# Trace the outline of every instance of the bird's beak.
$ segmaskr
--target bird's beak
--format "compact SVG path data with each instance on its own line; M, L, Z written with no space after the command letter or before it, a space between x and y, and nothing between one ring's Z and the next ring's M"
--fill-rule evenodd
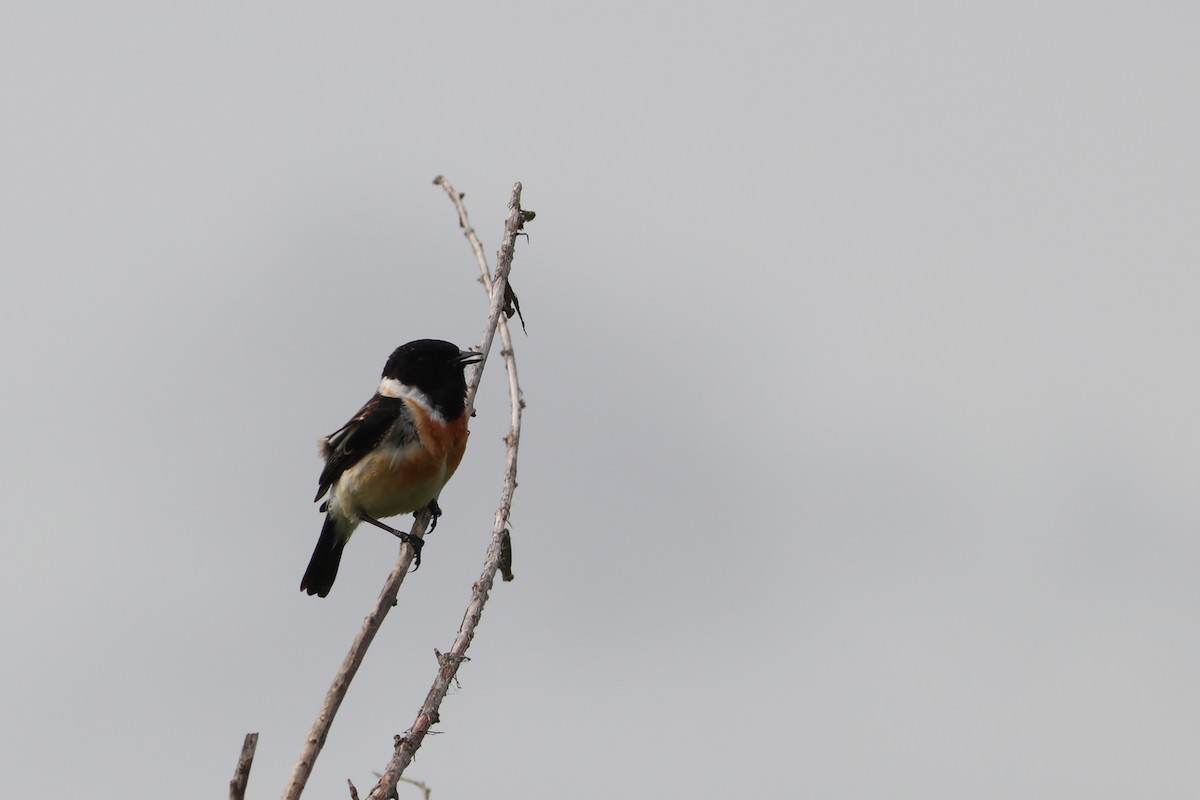
M483 360L483 354L481 353L469 350L462 350L459 354L459 363L464 366L470 364L477 363Z

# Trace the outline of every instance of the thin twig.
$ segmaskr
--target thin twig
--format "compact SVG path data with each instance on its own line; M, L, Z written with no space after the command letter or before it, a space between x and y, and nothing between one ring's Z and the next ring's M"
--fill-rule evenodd
M455 207L459 217L460 225L475 255L480 271L480 279L489 297L503 296L503 288L498 296L493 287L493 279L484 254L484 249L470 221L461 195L449 183L439 176L434 182L441 185ZM510 381L510 393L519 392L516 370L515 356L506 317L502 314L498 319L498 328L502 343L502 351ZM513 198L510 202L510 216L506 226L506 242L508 226L512 221L512 211L515 206L518 212L517 231L521 227L519 203L521 184L516 184ZM512 249L510 245L508 252L509 265L504 274L504 281L507 282L511 267ZM497 256L502 257L504 253L503 247ZM515 243L515 234L512 240Z
M244 800L246 789L259 735L255 732L246 734L240 756L236 766L234 775L230 782L230 800Z
M432 791L430 787L423 782L411 779L401 776L400 781L413 785L421 790L425 800L430 800Z
M491 285L487 286L486 271L486 263L483 268L485 285L490 294L491 306L480 349L484 357L475 367L468 379L467 402L467 412L474 414L474 401L486 361L496 331L502 318L501 314L505 303L505 291L512 265L516 239L522 229L525 219L520 204L522 186L519 182L514 184L509 204L509 213L505 224L504 235L497 256L495 275ZM511 354L511 346L508 350Z
M316 760L327 738L332 722L354 676L389 610L395 605L399 589L409 571L414 555L411 545L403 543L398 557L372 609L363 622L359 633L338 670L295 764L282 800L298 800L310 776ZM485 356L468 375L467 405L468 413L473 413L475 396L499 320L503 299L503 286L500 282L500 264L498 260L497 283L500 288L499 294L493 293L492 303L479 350ZM409 535L422 540L430 520L429 510L422 510L416 516ZM509 226L506 222L506 236L500 254L503 258L507 247L503 276L506 283L515 242L515 234L510 238L507 234ZM520 222L519 202L521 186L518 182L514 187L510 208L509 220L519 228Z
M482 244L470 222L463 201L464 195L457 192L441 175L434 179L435 185L440 185L450 198L458 213L460 226L471 247L481 271L481 280L491 297L491 275Z
M413 724L405 734L395 737L394 754L367 800L386 800L395 790L397 782L421 745L431 726L439 720L440 706L454 680L473 638L498 570L502 551L502 542L507 526L516 485L517 457L524 404L517 378L514 352L509 341L502 352L508 372L511 410L510 429L506 439L506 461L500 502L495 514L493 530L481 576L472 586L472 593L456 638L449 652L445 654L438 653L439 666L435 679ZM502 246L497 257L496 275L489 285L486 264L482 265L484 282L492 297L492 322L498 322L503 340L507 339L507 326L499 314L511 264L515 241L524 220L520 206L521 184L514 185ZM446 188L459 210L461 220L465 221L465 210L461 208L461 200L452 188ZM463 226L470 232L469 223Z

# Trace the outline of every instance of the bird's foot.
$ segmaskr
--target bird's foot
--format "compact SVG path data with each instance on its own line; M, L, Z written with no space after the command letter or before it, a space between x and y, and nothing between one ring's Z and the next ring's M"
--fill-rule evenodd
M435 530L439 519L442 514L442 511L439 506L436 499L429 502L426 507L431 516L429 531L430 534Z

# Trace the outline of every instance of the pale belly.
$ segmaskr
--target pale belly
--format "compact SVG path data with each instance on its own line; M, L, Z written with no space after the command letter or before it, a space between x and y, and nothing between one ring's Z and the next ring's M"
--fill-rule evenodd
M394 449L382 450L364 459L341 475L331 491L331 506L343 516L354 519L361 513L379 519L413 512L425 506L438 496L447 479L445 461L436 458L421 446L410 446L402 450Z

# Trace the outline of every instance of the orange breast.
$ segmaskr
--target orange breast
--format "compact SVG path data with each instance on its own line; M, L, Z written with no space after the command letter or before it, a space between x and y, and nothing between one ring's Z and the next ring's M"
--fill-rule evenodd
M422 406L405 399L412 413L422 444L434 456L442 460L445 467L445 481L449 480L459 465L464 455L468 436L467 417L465 413L453 420L443 421L434 417Z
M403 447L382 448L363 459L344 473L335 486L333 502L351 516L361 511L375 518L383 518L416 511L437 497L462 460L467 440L467 420L465 415L448 423L434 417L418 404L409 403L420 440Z

